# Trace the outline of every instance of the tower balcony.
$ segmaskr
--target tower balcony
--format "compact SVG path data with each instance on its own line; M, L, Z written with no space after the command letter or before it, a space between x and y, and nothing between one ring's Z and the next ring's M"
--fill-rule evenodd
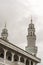
M36 55L37 53L37 46L33 47L30 47L26 46L26 48L25 48L27 52L31 53L32 55Z

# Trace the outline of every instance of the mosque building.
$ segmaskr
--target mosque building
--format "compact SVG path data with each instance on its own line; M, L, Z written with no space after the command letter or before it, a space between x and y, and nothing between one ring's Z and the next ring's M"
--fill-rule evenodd
M31 23L29 25L28 29L27 42L27 47L26 45L25 50L22 49L13 44L14 43L9 42L8 37L8 31L6 27L6 23L4 29L2 31L0 39L0 65L36 65L41 62L41 59L37 57L37 51L36 40L35 29L34 25L32 21L32 20L31 18Z

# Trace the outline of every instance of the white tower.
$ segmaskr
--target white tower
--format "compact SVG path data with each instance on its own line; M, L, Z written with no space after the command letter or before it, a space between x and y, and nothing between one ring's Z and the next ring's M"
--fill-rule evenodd
M4 29L3 29L1 34L1 38L7 41L8 39L7 40L8 34L8 30L6 28L6 22L5 25Z
M36 55L37 51L37 47L35 46L36 42L36 38L34 25L32 22L32 18L31 20L31 23L29 25L27 38L27 45L25 49L26 49L26 51L34 55Z

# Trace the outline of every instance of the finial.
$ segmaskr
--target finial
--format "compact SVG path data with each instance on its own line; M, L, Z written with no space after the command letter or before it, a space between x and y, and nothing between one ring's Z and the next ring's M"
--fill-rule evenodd
M6 23L5 21L5 26L4 26L6 29Z
M32 15L31 17L31 24L32 22Z

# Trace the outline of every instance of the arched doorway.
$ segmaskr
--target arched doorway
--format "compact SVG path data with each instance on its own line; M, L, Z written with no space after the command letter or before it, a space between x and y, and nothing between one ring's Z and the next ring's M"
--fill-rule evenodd
M19 59L18 55L15 54L14 57L14 61L18 61Z
M7 51L6 56L7 60L11 61L12 59L12 55L10 51Z
M33 65L33 61L31 61L31 65Z
M3 48L0 47L0 57L3 58L4 58L4 52Z
M29 60L27 59L26 61L26 65L29 65Z
M20 62L24 63L24 58L22 56L20 59Z

